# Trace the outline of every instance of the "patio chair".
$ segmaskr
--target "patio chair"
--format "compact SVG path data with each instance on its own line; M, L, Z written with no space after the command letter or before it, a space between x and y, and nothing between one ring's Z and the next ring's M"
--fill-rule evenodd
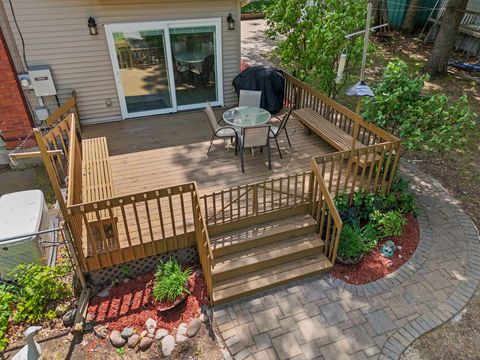
M268 158L269 168L271 171L271 158L270 139L269 135L270 131L270 125L260 125L258 126L252 126L244 128L243 133L239 138L238 136L240 153L242 173L244 173L244 149L247 148L260 147L263 153L263 147L267 146L268 154Z
M288 143L288 144L291 149L291 144L286 127L286 125L288 121L291 114L295 107L295 105L293 105L284 115L278 127L276 126L271 126L269 136L270 138L275 140L276 145L281 159L283 159L281 151L279 146L278 139L279 135L280 135L284 132L286 136Z
M218 123L210 103L207 100L207 104L205 109L213 134L211 139L209 148L206 155L208 155L211 148L213 144L214 138L230 138L232 142L235 137L235 155L237 155L238 135L237 131L234 127L230 126L220 126Z
M261 91L240 90L239 97L239 106L243 106L260 107L260 106L262 91Z

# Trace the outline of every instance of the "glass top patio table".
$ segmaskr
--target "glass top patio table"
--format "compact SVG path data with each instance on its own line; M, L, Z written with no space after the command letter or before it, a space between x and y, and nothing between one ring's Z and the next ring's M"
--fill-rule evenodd
M228 110L224 112L223 117L224 121L228 124L238 127L244 127L260 125L268 123L271 118L271 114L266 110L258 107L243 106L241 107L236 107Z

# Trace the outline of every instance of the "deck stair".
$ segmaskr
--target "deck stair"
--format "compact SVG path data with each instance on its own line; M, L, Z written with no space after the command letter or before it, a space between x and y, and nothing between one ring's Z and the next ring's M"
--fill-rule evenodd
M316 231L316 221L307 213L289 215L284 212L278 212L278 218L265 222L260 217L259 222L245 228L214 235L210 237L214 258L214 265L212 273L213 285L213 303L217 305L240 298L302 278L331 269L332 265L323 253L324 243Z

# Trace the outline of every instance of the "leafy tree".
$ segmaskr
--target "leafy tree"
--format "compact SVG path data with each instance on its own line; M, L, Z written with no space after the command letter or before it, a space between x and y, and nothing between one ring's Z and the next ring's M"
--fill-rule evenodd
M366 5L366 0L316 0L310 7L307 0L275 0L265 11L269 28L266 32L267 37L279 39L277 52L283 66L297 78L314 83L315 87L332 97L334 97L348 80L349 75L358 73L358 66L361 60L363 42L361 36L349 41L344 36L365 27ZM345 48L347 52L347 63L344 82L340 84L335 83L337 64L338 57Z
M410 74L407 64L399 59L388 64L384 73L383 79L374 89L375 97L370 98L365 101L363 114L364 118L388 131L397 135L404 141L404 146L408 149L416 150L420 149L428 151L444 151L454 148L459 148L464 144L466 132L474 128L475 124L475 114L470 110L466 94L454 101L444 94L425 94L422 90L426 76L418 76Z

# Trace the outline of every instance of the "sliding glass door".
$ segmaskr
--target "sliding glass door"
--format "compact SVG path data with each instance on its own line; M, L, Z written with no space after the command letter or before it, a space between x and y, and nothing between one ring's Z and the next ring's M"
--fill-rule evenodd
M123 117L127 118L159 114L204 107L207 100L216 105L223 105L221 77L220 19L211 20L172 22L161 22L105 25Z

